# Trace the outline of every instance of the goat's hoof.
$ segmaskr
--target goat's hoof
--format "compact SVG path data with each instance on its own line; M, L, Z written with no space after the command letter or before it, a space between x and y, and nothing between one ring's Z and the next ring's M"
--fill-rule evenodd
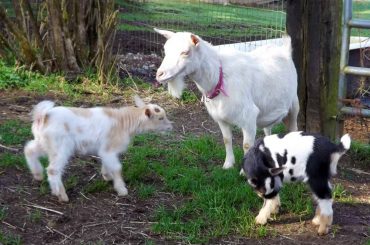
M128 195L128 191L126 187L122 187L124 188L120 188L116 190L118 194L118 196L127 196Z
M316 226L320 225L320 216L318 215L319 216L315 216L312 220L312 224Z
M240 176L246 176L246 174L244 170L242 168L239 173Z
M64 203L69 202L69 200L68 196L64 193L59 195L58 196L58 200L61 202L66 202Z
M318 230L318 235L320 235L320 236L328 234L329 230L330 229L326 226L320 226Z
M267 217L263 215L258 215L255 219L256 224L265 225L267 222Z
M278 214L279 212L279 206L275 207L271 212L271 214Z
M234 163L231 163L225 162L223 166L223 169L229 169L233 167Z
M113 179L111 175L109 174L102 174L103 179L106 181L111 181Z
M37 181L42 181L43 179L43 174L41 173L35 173L37 174L33 174L33 178Z

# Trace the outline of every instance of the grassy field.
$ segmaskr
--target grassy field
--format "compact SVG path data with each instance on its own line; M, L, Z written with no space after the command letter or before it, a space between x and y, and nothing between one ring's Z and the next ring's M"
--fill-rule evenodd
M184 201L170 206L158 206L154 211L152 221L156 223L152 228L154 232L162 234L171 239L179 239L193 243L207 242L212 238L234 234L251 237L263 237L274 230L270 227L254 225L254 218L262 202L239 174L238 168L226 171L222 169L220 164L224 158L223 146L217 143L214 138L206 136L198 137L189 135L179 142L175 137L148 134L136 137L132 144L133 145L123 159L124 166L123 175L129 185L129 189L136 189L140 199L146 199L161 191L172 193ZM299 187L287 186L282 193L283 210L288 210L291 214L301 217L311 216L312 212L312 204L309 194L304 186L300 185ZM0 125L1 138L0 143L7 146L20 147L31 138L30 125L17 120L9 120ZM29 175L23 156L6 153L0 153L0 171L5 171L9 168L23 169ZM102 192L113 192L112 185L98 178L83 188L86 195ZM65 183L67 191L77 185L81 177L73 173L67 173ZM40 192L48 195L47 181L40 184ZM242 156L241 149L235 148L236 156L239 163ZM156 184L145 181L154 178L160 178L162 183Z
M196 0L187 1L177 0L154 0L143 3L136 3L133 1L121 0L117 0L117 3L122 10L119 15L120 20L119 29L125 31L145 31L152 32L153 27L176 30L185 30L194 32L202 36L211 37L221 37L232 40L247 39L247 37L258 37L271 38L279 36L285 29L285 23L286 15L279 5L278 10L264 7L260 8L256 7L238 6L230 4L226 6L218 4L209 4L200 2ZM357 18L370 19L370 1L366 0L360 1L353 1L353 17ZM356 29L351 31L353 36L370 36L370 31ZM14 14L10 0L5 0L1 3L8 9L10 14Z
M221 166L225 157L224 146L220 143L218 138L210 134L197 134L173 132L166 135L148 134L137 136L132 143L127 153L122 158L124 178L128 184L130 195L128 199L134 198L142 202L157 202L150 211L144 211L150 225L150 232L162 237L168 241L177 241L187 243L208 243L225 237L236 236L247 238L272 238L281 233L274 224L265 226L254 225L254 219L263 201L256 195L239 174L242 152L241 148L236 144L234 151L236 155L237 167L230 170L223 170ZM125 88L120 96L129 97L138 88L141 94L152 96L156 93L164 93L163 89L153 91L148 85L138 81L134 86L127 81L112 87L106 92L91 80L83 81L76 84L65 82L61 76L44 76L1 64L0 90L7 91L15 88L34 96L43 96L47 93L65 97L59 101L64 105L75 105L85 100L93 104L104 104L111 99L113 94ZM73 159L74 171L66 171L64 182L68 193L81 193L71 199L72 205L57 204L59 208L64 207L67 212L78 206L85 207L85 198L90 199L95 198L95 203L111 201L114 191L111 184L97 177L87 182L83 180L89 177L83 174L85 168L92 165L87 160ZM274 217L278 221L283 217L295 217L298 221L311 219L313 212L313 205L310 192L304 184L285 185L281 193L282 203L281 215ZM0 121L0 144L16 149L21 149L26 142L31 139L30 123L18 118L10 118ZM6 173L13 172L25 179L30 179L30 174L26 166L22 151L16 153L0 150L0 177L4 177ZM26 193L33 193L39 202L48 203L55 198L49 194L48 182L44 180L33 190L28 184L20 183L11 187L22 199L30 196L21 197ZM44 212L33 210L23 214L21 219L42 229L51 222ZM353 205L357 203L342 184L337 184L334 189L335 202ZM0 244L22 244L22 236L16 233L0 231ZM0 206L0 221L11 222L13 205L3 201ZM362 158L365 163L369 157L369 147L356 143L351 154L357 158ZM163 193L172 197L170 202L157 200ZM91 172L99 175L101 164L95 163ZM95 89L96 94L88 98L84 96ZM275 133L283 131L283 127L279 126L274 129ZM90 101L91 97L95 97L98 101ZM47 166L47 160L43 158L43 164ZM127 198L120 201L127 202ZM151 243L150 238L146 242ZM102 221L97 219L97 223Z
M364 0L360 1L354 1L353 4L353 18L364 19L370 20L370 1L368 0ZM351 35L354 36L361 36L370 37L370 30L364 29L354 29L351 31Z
M135 3L122 0L118 0L119 5L126 11L120 13L120 18L122 22L119 28L122 30L141 30L152 31L152 27L171 29L176 30L180 29L192 31L202 36L214 36L234 38L240 38L248 36L265 36L269 37L276 36L285 30L285 13L282 11L274 11L271 9L267 9L230 5L225 6L217 4L208 4L195 1L173 1L157 0L144 3Z
M223 6L224 5L203 3L196 1L182 1L178 0L174 1L157 0L149 1L145 3L138 3L122 0L116 0L125 11L119 14L122 22L119 26L120 30L131 31L135 31L139 30L152 32L152 27L162 28L176 30L185 30L194 32L202 36L222 36L231 40L236 39L245 38L249 36L261 36L266 38L270 38L278 36L285 31L285 21L286 15L284 11L265 8L261 8L231 5ZM370 1L367 0L363 1L353 1L353 17L356 18L370 19ZM370 36L370 31L366 30L352 30L352 35Z

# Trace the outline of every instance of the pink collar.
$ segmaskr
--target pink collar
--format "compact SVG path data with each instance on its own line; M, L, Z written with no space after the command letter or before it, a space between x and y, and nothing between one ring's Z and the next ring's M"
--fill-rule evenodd
M219 79L217 84L214 89L210 92L206 93L206 97L209 99L212 99L219 95L221 91L225 96L228 96L224 88L224 84L223 73L222 66L220 63L219 74Z

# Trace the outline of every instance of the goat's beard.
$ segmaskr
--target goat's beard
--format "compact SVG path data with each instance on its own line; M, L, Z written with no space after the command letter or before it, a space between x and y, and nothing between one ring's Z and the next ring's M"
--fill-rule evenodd
M179 98L181 97L186 84L185 83L185 77L183 76L177 76L172 80L168 82L168 92L174 97Z

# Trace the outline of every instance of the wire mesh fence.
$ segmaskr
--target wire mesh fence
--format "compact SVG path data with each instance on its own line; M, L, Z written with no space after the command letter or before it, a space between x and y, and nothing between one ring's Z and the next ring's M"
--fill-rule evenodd
M175 31L188 31L196 34L215 45L225 44L252 45L260 45L264 42L252 42L250 41L273 39L281 37L285 30L285 2L282 0L119 0L120 17L119 32L118 37L120 45L120 52L160 53L163 47L164 39L153 31L153 27Z

